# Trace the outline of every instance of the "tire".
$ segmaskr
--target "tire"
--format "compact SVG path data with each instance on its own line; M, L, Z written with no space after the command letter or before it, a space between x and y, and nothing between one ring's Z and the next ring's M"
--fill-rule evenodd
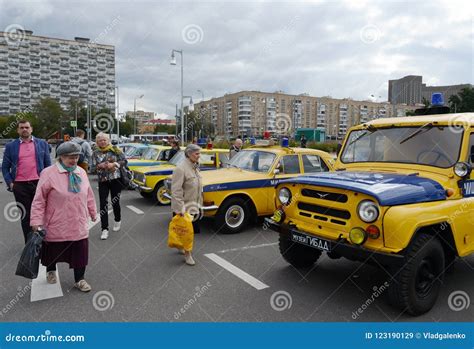
M162 196L166 189L164 185L164 182L162 181L157 184L153 192L153 198L158 205L163 205L161 206L169 205L171 202L172 201Z
M250 217L250 211L248 205L244 199L236 197L237 198L231 198L225 201L219 210L216 217L216 230L225 234L233 234L241 232L247 225L249 221Z
M442 245L438 239L430 235L418 235L411 243L407 250L404 265L400 268L392 271L393 275L388 292L389 304L407 312L413 316L417 316L425 313L432 309L438 297L444 275L445 263L445 257Z
M280 233L279 238L279 249L282 256L287 262L296 268L307 268L313 266L322 254L322 251L309 247L296 243L290 240L287 233Z

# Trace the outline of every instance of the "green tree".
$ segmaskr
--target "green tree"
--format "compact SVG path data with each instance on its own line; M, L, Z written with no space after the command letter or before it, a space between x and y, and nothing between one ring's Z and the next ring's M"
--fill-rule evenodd
M451 112L461 113L462 112L474 112L474 88L468 87L463 89L456 95L452 95L449 99L448 103L451 110Z
M37 123L34 123L35 136L36 135L41 138L49 138L53 133L57 131L61 131L61 127L64 126L63 118L64 112L57 100L48 97L40 99L33 107L33 112L31 113L35 116Z
M176 130L176 126L172 125L156 125L154 129L154 133L160 133L158 132L170 134L175 134Z
M134 126L133 118L127 116L125 122L120 122L120 132L121 136L127 136L127 137L133 134Z

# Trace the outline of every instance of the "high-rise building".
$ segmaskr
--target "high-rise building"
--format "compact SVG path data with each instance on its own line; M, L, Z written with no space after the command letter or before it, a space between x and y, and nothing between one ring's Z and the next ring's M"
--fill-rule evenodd
M470 84L464 84L441 86L428 86L422 82L422 76L409 75L397 80L389 80L388 101L393 104L404 103L410 105L421 104L427 101L431 101L431 97L433 93L442 93L446 104L448 103L449 99L452 95L456 95L464 88L473 86Z
M105 107L114 112L115 108L115 97L113 93L115 86L115 51L114 46L98 44L93 42L86 38L77 37L73 40L59 39L33 35L33 31L17 30L12 40L12 33L0 32L0 115L8 115L23 111L32 106L39 98L48 97L56 99L63 108L67 107L70 98L79 98L97 108Z
M202 127L201 134L205 136L210 135L228 138L240 136L262 136L266 130L276 135L293 135L296 129L303 128L320 128L325 130L327 136L333 139L342 139L347 131L351 126L381 117L396 117L405 116L407 111L416 109L406 105L394 105L387 102L357 101L350 99L336 99L329 97L312 97L307 94L291 95L279 91L272 93L253 91L241 91L195 104L195 111L199 115Z
M398 104L402 103L410 105L418 104L422 102L421 90L422 86L422 76L409 75L397 80L389 80L388 95L388 101L393 104Z

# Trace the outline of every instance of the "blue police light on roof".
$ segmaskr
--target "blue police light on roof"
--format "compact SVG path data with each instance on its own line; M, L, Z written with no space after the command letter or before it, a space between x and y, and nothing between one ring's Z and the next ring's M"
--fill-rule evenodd
M289 139L285 137L283 139L282 137L281 146L284 147L289 147Z
M432 96L431 101L431 105L434 106L443 106L444 104L443 94L441 93L433 93Z

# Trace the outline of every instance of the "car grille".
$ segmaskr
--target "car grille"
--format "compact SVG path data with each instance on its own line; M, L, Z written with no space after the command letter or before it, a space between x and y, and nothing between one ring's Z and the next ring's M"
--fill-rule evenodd
M349 211L333 207L329 207L322 205L314 203L302 202L298 202L297 206L299 210L299 215L305 217L314 219L323 222L329 222L335 224L342 225L346 225L348 220L352 217ZM338 195L340 194L334 193L330 193L333 195ZM325 200L318 197L318 200ZM326 199L329 195L325 197Z

